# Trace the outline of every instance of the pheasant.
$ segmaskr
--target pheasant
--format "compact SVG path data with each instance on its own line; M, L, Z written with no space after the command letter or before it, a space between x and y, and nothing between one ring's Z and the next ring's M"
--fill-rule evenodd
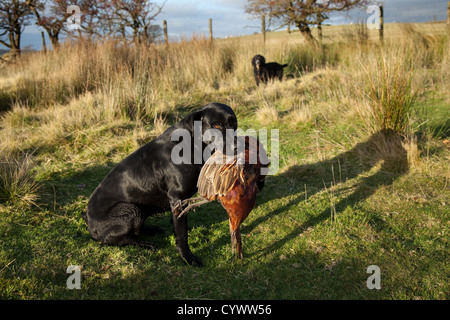
M232 248L239 259L243 259L240 226L255 206L257 192L263 188L265 179L265 174L261 173L262 169L269 165L269 160L263 146L256 138L248 136L237 136L238 147L242 142L245 146L241 152L237 147L238 152L237 155L229 156L218 150L209 158L202 168L197 182L198 192L200 197L183 200L181 205L191 204L178 214L178 218L184 215L193 208L212 201L218 200L227 212L229 217L229 227L230 231ZM202 201L192 203L192 202L200 200Z

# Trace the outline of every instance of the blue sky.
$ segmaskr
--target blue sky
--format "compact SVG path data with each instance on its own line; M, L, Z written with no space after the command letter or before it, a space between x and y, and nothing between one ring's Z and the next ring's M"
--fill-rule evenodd
M252 19L245 11L246 0L199 0L195 1L187 0L168 0L161 15L155 20L162 25L162 20L167 20L168 28L170 35L190 34L194 33L208 34L208 19L213 18L213 32L215 37L224 37L228 35L238 36L239 35L251 34L260 30L261 22ZM447 4L448 0L384 0L384 6L385 22L421 22L433 20L435 18L438 20L445 20L447 16ZM332 16L327 23L334 24L341 24L348 23L352 21L357 22L362 19L366 19L369 15L363 10L358 10L348 13L338 13Z
M198 33L204 34L208 34L208 19L213 18L213 32L215 37L224 37L228 35L236 36L250 34L260 30L260 21L252 20L250 16L245 13L246 0L199 0L195 1L187 0L168 0L161 15L155 20L162 25L162 20L167 20L169 34L174 35ZM446 16L447 0L384 0L384 4L385 22L421 22L433 20L434 18L438 20L445 20ZM363 10L359 10L348 13L338 13L332 16L327 23L334 24L342 24L352 22L357 22L370 16Z
M251 17L245 13L246 0L167 0L162 13L156 18L155 23L161 25L163 20L167 20L170 39L176 39L183 35L190 36L194 33L208 35L208 19L213 18L213 31L214 37L237 36L251 34L260 30L260 21L250 19ZM385 22L421 22L433 20L446 20L447 0L384 0ZM352 21L357 22L370 16L364 11L359 10L359 12L339 13L332 16L327 22L331 24L343 24ZM30 45L35 49L41 49L41 42L40 29L35 26L30 26L25 29L23 37L22 47ZM161 4L163 0L154 0Z

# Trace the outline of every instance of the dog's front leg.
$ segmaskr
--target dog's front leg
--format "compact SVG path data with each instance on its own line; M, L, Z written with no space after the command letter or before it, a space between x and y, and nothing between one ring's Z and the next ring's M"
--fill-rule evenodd
M174 229L175 241L176 247L182 258L185 262L191 265L204 266L201 262L196 256L192 254L188 245L187 219L187 216L185 215L179 218L178 217L179 213L184 209L175 200L171 206L172 210L172 220Z

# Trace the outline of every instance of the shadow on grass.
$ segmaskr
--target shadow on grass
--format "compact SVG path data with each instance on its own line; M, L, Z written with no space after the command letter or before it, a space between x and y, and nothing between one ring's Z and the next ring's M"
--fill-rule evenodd
M247 257L255 257L259 258L279 249L309 228L331 218L330 211L334 210L337 215L347 207L356 205L372 195L381 187L390 185L398 178L408 172L408 164L407 153L402 144L402 137L392 132L378 132L370 137L367 141L358 144L349 151L342 153L331 159L310 164L293 166L281 174L267 177L266 186L259 195L256 206L278 199L290 196L291 200L287 203L243 226L242 233L247 234L263 223L284 213L293 206L300 206L305 199L305 191L299 191L294 193L286 186L293 182L307 186L307 198L327 190L331 185L338 186L345 181L364 175L352 188L351 192L344 188L334 195L342 199L331 208L330 206L307 219L289 233L265 248L253 253L247 253ZM221 245L229 244L229 234L224 235L213 244L214 248ZM370 170L381 162L381 167L377 172L371 175L367 175ZM208 212L208 215L217 215L216 211ZM222 217L227 218L226 213L221 213ZM208 210L205 205L201 210ZM268 189L272 186L278 189Z
M325 190L331 185L324 182L336 180L332 185L336 186L347 180L364 175L353 188L351 192L341 191L344 195L337 194L341 200L333 205L336 214L343 211L347 206L352 206L364 200L374 194L378 188L392 184L397 178L408 172L407 152L402 145L402 138L392 132L377 132L366 141L358 144L350 150L327 160L310 164L293 166L281 174L267 177L267 185L258 197L257 206L265 203L288 196L292 198L289 202L275 209L243 226L242 230L244 234L249 233L259 225L282 214L292 206L300 206L305 199L305 194L302 190L294 193L288 188L282 187L294 180L302 185L308 186L307 193L308 197ZM81 172L77 172L67 178L47 182L56 190L53 195L57 201L58 206L63 207L76 201L74 195L87 199L104 177L114 165L109 163L105 166L91 167ZM282 247L305 230L330 218L330 206L302 222L293 230L267 247L248 255L259 257L264 256ZM208 232L218 223L228 219L226 213L219 203L213 203L198 209L199 213L190 213L189 226L200 226ZM157 225L164 229L165 235L152 236L150 241L165 248L169 247L166 235L173 233L169 213L162 213L148 219L145 225ZM192 249L200 256L206 256L210 254L210 247L219 248L229 244L229 234L225 232L222 236L201 249L197 249L191 245ZM367 176L368 172L381 162L381 166L377 173ZM282 186L274 190L270 190L270 186ZM51 188L47 187L47 193L52 193ZM86 230L86 238L90 237ZM49 202L48 206L53 207Z
M330 207L324 208L300 222L287 234L283 234L261 249L248 250L244 241L245 256L252 267L242 269L239 263L218 263L213 255L225 246L230 246L229 233L225 232L211 242L209 236L216 225L228 219L224 210L217 202L203 206L198 213L189 215L189 225L196 228L190 233L191 249L207 264L204 269L185 267L177 263L178 255L168 236L172 234L170 215L166 213L150 218L147 224L156 224L164 229L165 234L152 236L149 241L155 243L158 249L155 253L131 247L118 248L104 247L92 240L79 214L84 208L90 195L114 164L109 163L102 166L94 166L62 176L56 173L47 180L46 197L48 209L56 214L69 218L70 223L65 219L50 219L39 223L40 232L47 235L48 240L52 239L52 246L66 253L62 255L50 254L54 249L48 251L48 263L60 268L62 273L51 272L45 267L40 274L44 282L59 284L54 294L60 298L79 298L76 293L65 288L66 275L60 264L83 263L83 287L88 291L80 290L84 297L115 298L191 298L195 297L212 298L317 298L372 297L369 293L358 288L365 287L363 264L358 257L348 257L335 266L326 266L318 254L311 252L301 256L279 260L277 256L269 259L273 253L286 246L307 229L330 219ZM371 196L381 187L390 185L397 179L408 172L407 154L402 145L401 137L392 133L379 132L350 150L330 159L309 164L292 166L281 174L267 177L267 185L257 200L258 206L288 196L290 201L269 211L242 227L243 234L247 234L262 224L281 216L293 206L301 206L306 196L300 189L290 190L289 185L294 178L298 185L307 184L308 198L325 190L324 181L332 181L334 174L337 186L349 179L358 178L351 189L341 187L334 208L337 214ZM27 239L34 239L34 229L14 224L11 232L18 234L30 229L28 236L20 243L7 245L12 248L10 261L21 264L36 258L26 244ZM120 268L110 274L111 278L102 279L104 265L114 263L116 257L126 257L122 264L135 264L138 269L125 275ZM20 271L11 271L11 279ZM381 167L372 174L375 165ZM22 251L19 258L16 249ZM213 266L209 265L209 261L215 261Z
M3 112L9 111L11 109L12 103L12 98L5 92L1 92L0 90L0 114Z
M305 186L308 185L307 196L310 197L317 193L324 191L327 187L325 181L335 181L334 185L338 185L344 181L355 178L360 175L365 174L381 161L381 168L374 174L360 179L352 192L338 202L334 204L334 208L328 207L305 221L287 235L255 254L264 255L280 248L307 229L330 218L330 213L332 209L338 214L348 206L353 206L374 194L380 187L390 185L398 178L408 172L408 164L407 153L402 144L402 137L392 132L384 132L380 131L370 137L367 141L357 144L354 148L331 159L307 165L296 165L279 175L267 178L275 180L274 185L285 185L291 178L302 182ZM244 228L245 232L249 232L262 223L285 212L290 206L299 205L305 200L304 191L296 194L294 198L286 204L260 217ZM275 192L264 191L263 202L268 202L274 199L290 195L291 193L282 194Z

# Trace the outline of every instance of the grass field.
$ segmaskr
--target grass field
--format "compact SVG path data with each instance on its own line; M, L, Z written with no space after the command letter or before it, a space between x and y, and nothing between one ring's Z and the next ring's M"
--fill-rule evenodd
M265 47L259 35L210 42L199 38L163 46L125 48L115 42L66 44L54 52L29 54L13 65L3 66L0 78L0 299L449 299L450 155L450 43L443 24L404 24L386 25L384 45L380 44L375 34L363 32L359 26L325 27L323 45L314 48L306 46L298 33L270 33ZM228 104L236 111L240 129L279 129L279 173L268 177L255 207L242 226L244 261L236 261L231 251L227 214L218 203L207 204L188 215L190 248L205 264L204 268L190 267L181 261L175 247L169 212L150 218L146 223L161 226L166 233L147 238L159 248L151 251L133 247L109 247L92 240L81 217L91 193L110 170L127 155L162 132L192 110L213 101ZM268 60L289 63L286 80L258 87L254 83L250 59L259 52ZM67 268L70 264L81 267L81 290L67 290ZM369 265L378 265L381 275L381 289L369 290L366 284Z

